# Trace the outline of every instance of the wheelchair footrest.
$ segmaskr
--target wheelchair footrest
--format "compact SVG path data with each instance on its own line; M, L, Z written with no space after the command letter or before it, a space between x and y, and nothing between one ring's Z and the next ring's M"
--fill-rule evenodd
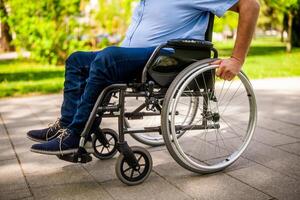
M92 157L89 153L88 154L84 148L80 149L79 147L78 152L71 154L61 155L57 155L57 157L61 160L68 161L66 162L79 163L87 163L92 161Z
M91 161L92 161L92 157L88 154L79 156L78 155L76 152L75 154L61 155L57 155L57 157L61 160L68 161L66 162L79 163L87 163Z

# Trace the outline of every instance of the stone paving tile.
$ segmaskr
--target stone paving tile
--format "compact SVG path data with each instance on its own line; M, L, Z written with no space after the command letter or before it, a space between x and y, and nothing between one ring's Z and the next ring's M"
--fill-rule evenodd
M295 143L288 144L277 146L277 148L281 149L288 152L296 154L300 156L300 142Z
M31 194L28 189L16 189L18 190L13 190L1 191L0 194L0 199L3 200L11 200L22 199L22 200L26 199L30 200L28 199L33 199L33 196L32 198Z
M192 199L192 198L177 188L171 185L166 181L164 179L153 173L152 173L148 179L142 184L136 186L130 187L125 185L118 180L114 180L103 183L102 184L106 190L112 195L114 199L121 200L129 200L134 199L145 200L168 199L177 200Z
M73 184L80 183L93 182L93 178L82 168L80 164L74 164L70 165L67 165L63 167L59 168L54 168L48 167L48 169L46 170L40 170L33 173L26 173L27 179L29 183L32 188L41 187L50 185L52 186L56 185ZM63 163L66 164L68 163Z
M169 153L165 150L166 151L160 151L154 152L151 154L153 158L153 170L161 176L166 177L178 177L178 178L186 176L193 176L198 175L194 173L185 169L182 167L177 163L174 160Z
M280 172L283 174L285 174L295 178L300 178L300 157L286 152L279 149L275 148L252 141L250 144L249 150L245 152L243 156L247 158L263 165Z
M154 162L154 171L158 173L159 175L164 177L170 182L178 187L186 193L197 199L262 199L270 199L270 197L240 182L235 180L228 176L222 173L217 173L210 175L203 175L194 173L184 169L175 162L167 152L160 151L152 153L155 157L160 159ZM255 164L245 159L240 159L240 161L225 170L228 171L232 171L243 168L252 166Z
M97 158L93 158L93 161L89 163L83 165L83 166L99 183L115 179L117 178L115 172L115 167L116 159L114 158L107 160L98 160Z
M48 185L44 187L32 188L34 195L35 199L41 200L45 199L46 200L69 199L76 200L88 200L92 199L103 200L112 200L113 198L104 190L102 186L94 182L83 182L81 183L77 183L58 185Z
M15 155L13 151L10 143L8 139L3 138L1 139L0 140L0 161L8 160L13 159L15 159Z
M179 178L177 177L167 177L167 180L178 187L186 193L197 199L226 199L230 200L235 199L270 199L270 196L263 193L241 182L236 180L225 174L221 173L216 173L209 175L195 176L184 176Z
M300 126L297 126L279 121L278 120L266 119L266 118L258 121L258 127L265 128L265 129L273 131L279 133L289 136L294 137L300 139Z
M300 178L300 157L296 155L291 154L280 149L263 144L253 140L250 144L246 151L243 153L243 157L252 161L256 163L258 163L288 176L298 179ZM230 139L231 144L235 143L234 139Z
M15 154L11 146L11 144L8 137L7 136L6 130L5 130L1 121L0 122L0 161L4 160L15 159Z
M260 165L256 165L251 167L233 171L228 173L230 175L258 189L263 191L277 199L291 199L298 200L300 196L300 182L288 177L275 172L267 168Z
M275 146L279 145L288 144L293 142L300 141L300 138L298 139L277 133L275 133L271 131L261 128L256 128L256 130L253 139L254 139L265 144L267 144L271 146Z
M8 193L6 194L12 193L16 190L28 190L25 180L20 167L17 160L15 159L11 160L0 161L0 194L3 193Z
M170 182L178 187L186 193L197 199L262 199L269 199L271 198L267 195L233 179L225 175L220 173L216 173L211 175L202 175L194 173L184 169L175 162L167 152L160 151L158 152L154 152L154 157L159 158L154 161L154 171L158 173L159 175L164 177ZM226 169L225 172L228 172L243 168L248 167L255 165L254 163L246 159L240 158L236 163ZM236 193L235 190L240 190Z

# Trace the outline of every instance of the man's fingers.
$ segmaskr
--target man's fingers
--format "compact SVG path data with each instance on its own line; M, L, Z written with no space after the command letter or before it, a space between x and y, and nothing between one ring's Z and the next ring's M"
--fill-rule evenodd
M216 74L218 77L222 77L223 72L224 70L224 66L222 64L222 60L216 60L218 61L214 61L214 62L210 64L220 65L219 66L217 69Z
M226 80L230 81L234 79L235 75L236 74L231 73L233 72L227 71L225 75L225 80Z
M226 73L226 66L225 68L224 63L221 63L218 68L216 74L217 76L223 79L226 77L224 77Z
M217 60L216 60L210 63L212 65L220 65L222 61L221 59Z
M223 72L224 68L220 67L218 68L217 69L216 74L218 77L222 77L221 76Z

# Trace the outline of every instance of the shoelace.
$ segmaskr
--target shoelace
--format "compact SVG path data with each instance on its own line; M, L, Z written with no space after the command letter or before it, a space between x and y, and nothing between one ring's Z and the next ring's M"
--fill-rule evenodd
M60 153L63 157L62 147L62 143L64 139L65 138L69 136L70 134L68 131L68 129L60 129L57 133L61 134L58 136L59 140L59 145Z
M51 139L55 137L55 135L56 137L59 131L55 134L49 138L48 137L50 130L51 132L56 130L56 129L60 128L60 118L59 118L53 123L49 123L48 125L49 129L46 134L46 141L48 141L48 139Z

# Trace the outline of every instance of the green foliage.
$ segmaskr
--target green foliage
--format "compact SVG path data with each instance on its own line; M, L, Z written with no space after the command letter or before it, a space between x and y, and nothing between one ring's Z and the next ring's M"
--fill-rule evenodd
M299 6L299 1L297 0L265 0L267 4L268 5L282 11L283 12L287 12L293 9L297 9Z
M264 0L260 0L260 15L258 21L258 27L259 27L264 30L270 30L274 29L282 31L283 12L282 11L271 6Z
M99 10L96 14L96 19L99 24L100 24L100 28L105 32L111 34L120 34L124 35L126 31L128 25L130 21L132 8L132 4L133 2L137 2L137 0L113 0L107 1L103 0L99 0Z
M80 15L80 0L70 0L66 1L56 0L43 0L39 1L33 0L28 0L25 2L22 0L8 0L10 10L9 19L9 23L16 35L14 43L18 48L22 49L24 48L31 51L33 59L38 61L56 64L63 62L67 55L77 49L84 48L84 43L78 39L83 31L83 27L79 24L77 19Z
M99 5L99 9L95 9L91 16L89 16L91 21L95 21L94 25L82 21L87 13L84 12L85 6L89 4L90 0L68 0L64 1L60 0L27 0L26 3L22 0L6 0L10 9L8 21L16 37L14 43L18 49L25 49L31 52L33 59L40 62L55 64L62 64L69 54L77 50L83 50L98 47L104 47L110 44L107 38L103 40L96 46L94 45L96 36L99 32L112 35L118 35L121 39L125 33L130 20L133 2L139 0L98 0Z
M218 18L218 17L215 18L214 27L214 31L216 32L220 32L225 31L223 30L227 28L231 31L235 30L237 28L238 20L238 14L234 12L227 12L222 18Z

